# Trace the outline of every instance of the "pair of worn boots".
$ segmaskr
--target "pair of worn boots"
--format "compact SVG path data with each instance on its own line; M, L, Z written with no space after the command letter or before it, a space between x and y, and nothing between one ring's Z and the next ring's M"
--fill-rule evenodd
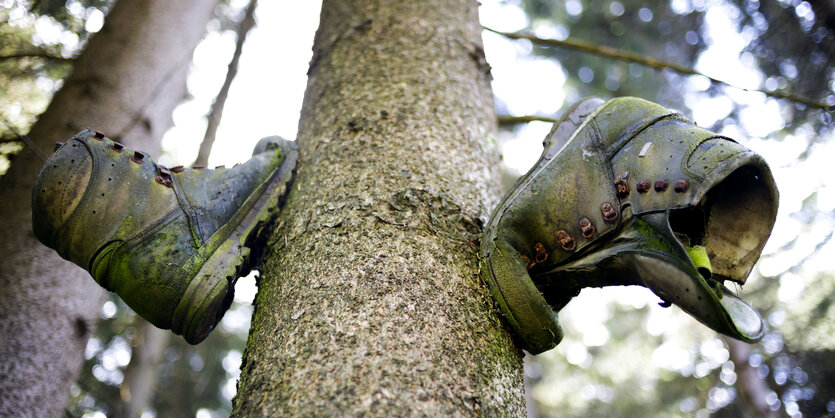
M744 283L770 232L776 215L777 192L768 167L760 157L731 140L702 129L665 108L634 97L610 100L586 99L570 109L545 140L545 149L538 163L508 193L485 227L480 254L485 282L522 347L535 354L553 348L563 336L555 313L585 286L638 285L648 287L669 304L675 304L715 330L748 342L760 339L765 329L758 313L722 285L725 280ZM261 142L249 162L231 169L204 170L160 167L139 151L131 151L93 131L84 131L57 149L38 176L33 192L33 225L36 236L62 256L88 270L100 285L117 293L134 310L159 328L169 328L193 344L206 338L230 304L234 281L258 264L263 243L294 170L297 154L293 143L273 138Z

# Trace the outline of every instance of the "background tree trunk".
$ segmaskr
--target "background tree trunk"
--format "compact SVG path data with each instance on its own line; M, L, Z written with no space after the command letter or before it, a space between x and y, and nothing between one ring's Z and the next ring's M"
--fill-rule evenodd
M494 142L495 119L488 66L483 57L476 0L324 1L299 128L301 157L296 180L268 249L234 407L238 416L282 416L336 413L393 416L417 414L524 415L525 404L520 351L513 344L478 273L477 242L482 223L498 200L498 160Z
M119 388L119 395L122 402L113 406L114 410L109 414L111 418L136 418L147 408L152 398L158 375L158 368L170 339L173 335L169 331L160 329L138 316L137 315L135 323L136 332L131 345L132 350L130 363L124 368L124 379Z
M71 386L76 379L82 362L85 345L95 326L105 293L86 272L64 260L36 240L31 230L31 186L43 162L30 150L23 150L8 171L0 181L0 265L0 416L59 416L65 407ZM160 136L170 127L172 110L185 96L185 79L194 47L201 38L217 0L166 1L119 1L109 14L102 30L91 38L86 48L75 61L73 71L28 135L44 151L51 151L53 142L65 140L85 127L95 128L132 147L157 156Z
M749 344L723 336L722 339L726 344L738 378L736 387L739 395L740 410L747 412L747 417L770 418L779 418L787 416L782 410L773 411L766 400L768 395L772 391L766 380L759 376L756 368L752 367L749 363L752 350Z

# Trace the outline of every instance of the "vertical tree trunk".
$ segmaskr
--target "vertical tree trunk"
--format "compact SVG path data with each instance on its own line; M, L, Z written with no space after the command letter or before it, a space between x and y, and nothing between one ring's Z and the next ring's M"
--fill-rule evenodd
M0 416L59 416L65 407L70 388L78 374L85 345L94 327L105 293L83 270L63 260L36 240L31 229L31 186L43 162L29 150L23 150L0 183L0 290ZM159 138L170 125L172 109L185 97L185 78L194 48L204 32L217 0L163 1L119 1L109 14L101 31L93 37L75 62L72 74L28 134L42 150L51 150L54 141L63 141L86 126L98 129L120 141L155 155L159 150Z
M481 226L498 199L498 160L494 144L495 119L487 65L483 58L476 0L407 0L367 1L325 0L323 7L299 130L301 157L296 180L268 250L233 413L240 416L341 415L523 415L525 403L520 353L504 329L485 284L480 280L476 245Z
M137 418L147 408L152 398L158 374L158 366L162 359L169 340L172 335L169 331L157 328L137 315L136 320L136 333L132 342L132 350L130 363L124 368L124 379L119 389L119 394L122 402L114 407L110 414L110 418Z
M778 418L786 416L780 410L776 411L772 411L766 400L768 394L772 391L768 386L767 381L759 376L756 369L749 364L749 360L751 353L751 345L731 338L721 336L727 346L730 354L730 358L734 365L737 376L737 382L736 387L739 394L739 398L740 409L746 412L748 417L771 418Z

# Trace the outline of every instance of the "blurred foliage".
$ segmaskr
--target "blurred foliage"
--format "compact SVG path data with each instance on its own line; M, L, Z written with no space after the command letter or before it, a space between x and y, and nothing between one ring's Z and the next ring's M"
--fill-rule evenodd
M72 60L83 48L87 39L100 29L100 23L116 0L0 0L0 176L6 172L14 155L25 149L20 137L26 134L39 115L45 110L53 94L60 88L62 79L70 74ZM243 13L239 7L235 7L227 0L221 0L215 11L215 15L209 26L210 30L219 31L234 30ZM47 153L52 150L40 150Z
M26 134L38 115L45 110L53 93L60 87L62 79L70 73L72 57L80 51L92 30L98 30L98 25L86 25L94 15L100 21L114 0L49 0L33 1L1 0L0 9L0 175L4 174L15 154L25 147L20 137Z
M793 0L774 1L762 0L732 0L740 12L737 20L737 29L751 39L745 50L753 54L759 68L766 76L762 86L769 90L782 90L789 91L826 104L835 104L835 75L832 70L835 66L835 3L824 0L801 1ZM831 122L831 115L797 105L788 121L788 127L818 118L817 127Z
M113 4L115 0L29 0L29 2L23 1L29 12L37 16L45 16L50 18L61 26L66 30L77 35L80 39L85 39L91 34L85 24L86 20L90 17L91 13L106 12Z
M693 39L687 37L687 33L695 33L703 22L703 15L696 13L678 15L668 7L652 7L643 0L626 0L622 1L596 0L579 1L525 0L523 4L531 19L531 29L538 34L552 34L561 39L568 36L681 64L691 64L704 44L698 35ZM568 90L567 101L573 103L586 96L608 97L613 96L634 95L639 92L641 96L663 98L666 105L680 108L684 107L675 85L668 82L673 75L660 73L640 66L590 54L583 54L567 50L537 47L535 52L558 60L569 75L566 85Z
M739 58L742 64L762 72L762 82L753 88L796 94L826 105L835 105L835 6L831 2L790 0L776 1L741 0L721 1L697 0L671 0L667 2L639 0L522 0L521 5L530 16L530 31L544 37L570 37L648 56L697 69L699 56L708 45L724 43L725 39L711 39L705 16L709 8L719 9L730 19L747 44ZM633 95L654 99L671 107L684 110L689 109L683 99L682 88L688 77L669 71L660 72L609 58L556 48L535 47L534 53L558 59L569 76L567 102L572 103L585 96L594 95L603 97ZM816 130L825 129L831 131L832 113L783 100L784 112L788 115L783 131L787 133L806 123L811 123ZM718 130L729 124L743 125L737 117L741 103L734 103L734 112L711 128ZM709 86L704 90L711 95L723 94L728 87Z
M224 320L205 341L198 345L190 345L181 337L169 334L161 363L155 365L156 379L154 383L151 402L145 410L158 416L194 417L197 411L203 410L213 416L228 416L231 412L231 401L239 372L241 355L245 343L251 307L236 302L226 315L247 326L230 326L228 320ZM111 416L124 400L124 395L120 389L124 376L124 371L136 350L143 350L143 345L132 344L137 332L137 327L146 320L139 317L117 297L112 296L103 308L101 315L102 319L94 335L88 343L81 375L72 390L71 398L66 412L67 416L91 416L97 413Z

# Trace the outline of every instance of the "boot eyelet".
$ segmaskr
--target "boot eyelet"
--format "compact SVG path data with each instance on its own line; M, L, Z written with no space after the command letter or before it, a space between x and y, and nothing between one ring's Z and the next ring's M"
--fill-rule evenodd
M572 237L564 230L558 230L555 234L557 239L564 251L571 251L575 250L576 246L576 242L573 237Z
M168 188L173 188L173 183L170 178L166 178L162 176L155 176L155 181L159 184L164 186Z
M619 214L610 203L606 202L601 206L601 210L604 220L610 223L614 223L618 218Z
M627 179L629 173L624 171L623 175L617 176L614 181L614 183L616 190L616 194L618 198L623 198L627 197L630 193L630 187L626 179Z
M528 258L527 256L523 255L522 254L522 259L525 264L527 270L530 270L536 263Z
M534 246L535 255L534 258L535 263L538 264L544 263L548 258L548 252L542 243L536 243Z
M581 228L582 233L583 237L587 239L591 239L594 235L596 231L595 227L587 217L585 217L580 219L579 224Z

